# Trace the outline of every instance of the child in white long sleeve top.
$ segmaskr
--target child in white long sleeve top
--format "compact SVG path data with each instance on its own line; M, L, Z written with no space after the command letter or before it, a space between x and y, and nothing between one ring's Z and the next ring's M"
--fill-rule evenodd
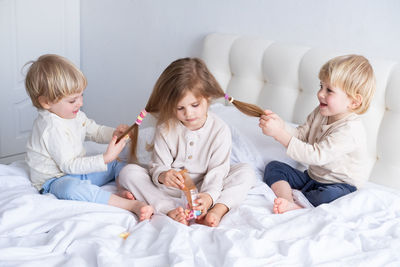
M92 120L88 119L80 109L83 104L83 91L86 86L86 79L80 70L65 58L57 55L44 55L31 63L25 81L26 89L34 105L38 110L38 116L34 123L31 136L27 144L27 152L26 161L30 168L30 178L33 185L42 193L51 193L60 199L86 201L107 204L128 210L137 214L140 220L149 219L153 212L153 208L140 201L123 198L104 190L100 187L118 177L120 171L125 164L116 160L117 156L125 146L125 141L116 143L117 137L129 126L121 124L116 130L110 127L98 125ZM106 153L86 157L83 143L85 139L101 143L109 143Z
M273 213L282 213L290 210L302 208L299 204L295 203L292 196L292 188L301 190L308 200L315 206L332 201L340 197L355 191L368 179L366 153L366 133L359 114L366 113L375 90L375 80L372 67L366 58L356 55L348 55L334 58L328 61L321 69L319 75L321 82L320 89L317 94L320 105L309 115L305 124L293 129L287 126L279 116L268 110L260 119L260 126L265 134L273 137L287 148L287 155L296 160L308 165L308 169L304 172L295 169L285 163L274 161L268 164L265 171L264 180L271 188L277 196L274 202Z

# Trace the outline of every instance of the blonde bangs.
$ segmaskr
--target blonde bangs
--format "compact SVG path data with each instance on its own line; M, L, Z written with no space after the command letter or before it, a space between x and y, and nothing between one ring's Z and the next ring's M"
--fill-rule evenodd
M28 62L27 64L31 64L26 76L25 83L26 90L30 97L34 106L38 108L42 108L38 100L39 96L44 96L51 102L55 103L64 97L73 94L80 93L87 87L87 80L81 71L71 62L65 58L57 55L49 54L40 57L35 61Z
M55 86L51 90L47 90L52 94L48 97L56 101L57 101L66 96L74 94L81 93L85 89L87 85L87 81L85 77L82 72L69 62L66 66L61 66L61 64L56 64L52 70L53 74L48 76L53 78L49 84Z

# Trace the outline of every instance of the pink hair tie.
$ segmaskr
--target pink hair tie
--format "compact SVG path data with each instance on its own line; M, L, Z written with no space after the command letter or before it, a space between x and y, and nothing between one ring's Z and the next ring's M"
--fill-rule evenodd
M229 101L231 104L234 100L234 98L226 94L225 95L225 99Z
M137 117L136 124L139 126L142 122L147 113L145 109L143 109Z

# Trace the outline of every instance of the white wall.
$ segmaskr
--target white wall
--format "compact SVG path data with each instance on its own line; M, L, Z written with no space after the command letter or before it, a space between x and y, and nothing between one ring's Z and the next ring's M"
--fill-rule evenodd
M400 1L396 0L278 0L126 0L81 0L81 68L88 78L89 84L85 94L85 112L99 123L115 126L119 123L132 123L140 110L144 107L157 78L165 67L175 59L187 56L200 56L202 39L207 34L212 32L231 33L243 35L258 36L273 40L357 52L370 57L400 60Z

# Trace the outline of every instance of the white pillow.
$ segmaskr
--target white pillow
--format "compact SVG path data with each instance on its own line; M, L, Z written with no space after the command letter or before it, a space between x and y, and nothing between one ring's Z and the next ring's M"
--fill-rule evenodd
M231 164L240 163L246 163L253 167L254 170L258 179L262 181L265 166L263 160L261 156L250 141L233 126L230 124L230 128L232 136L232 141Z
M153 144L153 142L155 131L155 127L148 127L143 129L139 128L139 135L137 147L137 154L138 162L141 164L146 165L150 162L152 154L152 150L148 151L147 146Z

